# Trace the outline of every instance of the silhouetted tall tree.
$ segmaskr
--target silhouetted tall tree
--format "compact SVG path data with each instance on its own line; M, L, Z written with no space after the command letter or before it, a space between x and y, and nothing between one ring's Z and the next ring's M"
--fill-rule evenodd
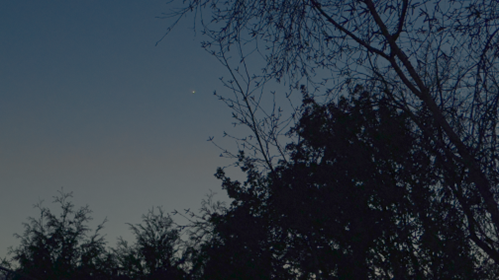
M336 103L331 103L321 106L305 95L303 116L294 130L300 141L287 147L292 151L291 160L277 169L278 178L272 186L270 208L277 214L276 223L287 229L297 250L290 250L288 254L299 261L299 267L304 273L326 278L334 276L344 279L414 279L468 279L477 277L479 263L467 236L463 211L455 206L457 197L445 186L450 183L442 178L444 172L440 163L429 152L408 115L390 104L389 100L372 95L360 88L351 100L342 98Z
M337 102L319 105L305 93L302 118L292 132L301 140L287 146L291 158L265 175L261 175L251 159L240 153L240 164L249 177L244 184L230 180L220 168L216 176L223 180L223 187L234 201L226 212L214 214L211 221L215 226L213 238L203 246L205 279L342 279L494 279L496 270L484 266L483 257L469 240L464 210L456 205L459 191L453 191L447 176L446 164L432 154L422 133L414 128L414 123L408 114L392 105L387 98L371 94L359 87L350 99L342 98ZM427 112L421 112L420 120L427 118Z
M255 140L247 146L259 153L258 157L270 171L276 163L271 159L276 155L282 160L289 160L279 142L280 130L280 112L264 114L260 120L254 113L262 109L261 85L271 79L279 81L289 80L293 86L299 79L306 79L319 90L326 85L334 90L328 92L344 94L360 83L377 92L383 92L389 102L405 112L420 131L424 132L427 149L445 166L447 182L448 191L456 194L455 212L463 211L469 239L499 265L499 208L497 186L499 182L497 136L499 93L498 67L499 37L499 2L494 0L425 0L421 1L401 0L327 0L233 1L189 0L184 7L173 14L178 19L193 11L203 25L203 31L208 37L204 46L228 68L232 78L225 84L236 93L236 97L228 102L239 122L249 127ZM248 61L262 59L266 65L262 75L253 75L247 66ZM234 66L230 66L229 59L232 53L238 55ZM329 84L318 82L322 79L329 80Z

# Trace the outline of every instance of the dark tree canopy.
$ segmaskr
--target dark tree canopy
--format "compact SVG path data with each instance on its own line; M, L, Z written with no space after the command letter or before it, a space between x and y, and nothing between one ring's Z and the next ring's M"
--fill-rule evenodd
M481 267L480 255L468 238L463 211L455 206L455 197L445 185L442 166L424 147L425 143L412 128L413 124L407 114L393 106L384 98L377 97L359 88L350 99L342 98L337 102L320 105L305 94L302 118L294 130L300 141L287 147L291 154L291 160L276 167L275 173L260 177L251 160L242 154L240 158L241 164L249 176L246 184L230 181L220 169L218 175L224 182L224 188L235 201L225 215L213 217L217 236L205 249L209 260L206 264L206 271L211 279L239 279L236 274L248 275L244 269L266 272L251 279L402 279L485 279L486 270Z
M406 113L393 107L386 99L374 96L360 89L350 100L342 98L336 103L331 103L321 106L306 97L304 114L295 130L301 141L288 147L292 152L292 161L279 168L279 180L273 187L272 209L282 215L277 218L296 236L297 246L312 252L297 256L310 273L329 275L333 274L345 279L391 278L402 279L422 278L427 279L468 279L476 277L472 249L468 240L463 222L463 213L454 208L452 194L443 186L446 182L440 179L439 165L429 154L412 128L412 123Z
M261 110L261 86L270 80L290 82L292 88L302 81L306 81L314 93L325 93L329 101L353 91L359 83L367 90L383 96L386 103L404 112L411 123L410 130L419 135L417 139L427 155L438 163L437 175L446 180L442 187L452 194L448 204L453 206L455 213L464 214L465 238L472 241L490 259L499 264L499 212L497 135L499 94L499 11L499 2L494 0L341 0L297 0L257 1L235 0L224 1L210 0L190 0L183 2L185 6L170 15L179 19L192 12L200 22L207 39L204 45L229 70L230 80L224 82L237 95L233 100L224 99L233 110L237 122L248 126L255 140L240 139L252 150L258 152L256 157L274 173L276 162L271 160L275 156L287 162L291 154L284 152L279 140L282 125L280 112L263 113L259 120L256 113ZM252 73L248 64L259 59L266 65L262 72ZM299 119L299 113L293 112L293 120Z
M207 39L203 46L228 69L230 80L221 80L235 95L231 98L219 96L232 110L236 123L246 125L251 131L250 137L239 139L244 150L234 157L248 179L243 183L231 180L220 168L216 174L233 203L228 207L204 203L201 216L186 212L189 224L176 227L169 217L150 213L144 217L144 225L130 226L138 240L133 246L121 241L116 250L107 251L98 230L87 236L88 207L76 211L65 193L55 200L63 207L59 218L42 206L40 219L31 219L21 239L21 245L12 251L20 273L40 279L364 279L497 279L499 275L499 163L497 137L499 93L499 2L495 0L242 0L185 0L184 7L171 14L179 20L193 11ZM265 84L272 80L289 84L292 91L305 82L312 93L303 85L303 105L286 116L276 101L277 92L270 95L274 102L269 111L264 110ZM261 73L252 73L250 63L259 60L265 64ZM181 234L186 232L189 240L181 240Z
M102 225L90 237L85 223L90 219L88 206L76 211L64 192L54 200L62 206L60 217L40 205L41 219L31 219L21 239L22 244L11 252L19 266L13 279L138 279L496 279L499 275L497 267L471 237L467 210L480 205L480 197L461 182L466 176L463 165L457 161L449 162L442 150L437 150L429 139L440 131L426 108L418 112L418 121L425 123L426 131L420 130L410 113L398 107L386 96L368 91L359 85L349 96L320 105L304 91L300 120L288 135L299 140L286 146L289 159L281 162L270 171L262 173L255 164L257 160L240 152L238 164L248 177L244 183L230 180L220 168L215 175L222 181L222 187L233 200L229 207L213 206L211 212L205 204L199 221L193 215L188 226L176 226L168 215L151 211L143 217L143 224L129 225L137 240L131 245L121 239L115 250L106 250L103 239L98 233ZM192 229L189 241L181 241L181 233L188 227Z

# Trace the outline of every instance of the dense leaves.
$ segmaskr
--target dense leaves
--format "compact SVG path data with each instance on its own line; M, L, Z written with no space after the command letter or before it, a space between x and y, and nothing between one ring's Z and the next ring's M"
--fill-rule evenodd
M497 185L499 181L497 136L499 99L498 61L499 31L498 0L424 0L420 1L402 0L269 0L245 1L187 0L182 8L174 11L175 22L192 12L199 19L207 39L204 45L229 71L230 79L222 81L235 95L233 99L223 98L233 111L236 123L247 126L253 135L239 139L268 170L274 170L275 159L289 160L289 155L282 150L282 128L287 125L286 120L296 121L297 111L291 111L289 118L282 115L281 104L275 104L266 112L261 104L265 97L263 85L269 81L286 82L293 91L305 79L313 92L325 93L329 100L345 95L361 84L371 91L382 94L391 105L405 112L415 126L410 129L424 136L418 138L421 144L439 165L439 176L446 179L442 189L455 195L453 212L465 214L466 237L487 254L487 258L499 265L499 207ZM252 74L251 69L263 69L249 65L261 61L264 70ZM275 101L279 99L275 94L269 95Z
M320 106L306 96L304 114L295 130L301 141L288 147L292 152L292 162L279 168L279 179L272 187L272 209L278 213L278 223L289 231L297 250L290 251L300 262L300 267L305 268L304 273L327 276L333 275L346 279L366 279L370 277L383 279L440 278L467 279L475 277L473 257L463 224L463 213L454 207L455 200L446 190L445 182L440 179L439 167L433 158L418 140L408 116L389 104L385 99L373 96L366 92L359 92L349 101L341 97L339 102Z
M464 214L455 207L456 200L448 189L439 164L423 145L409 117L402 111L392 106L384 99L359 90L350 100L343 98L336 103L319 105L305 95L302 119L293 131L300 139L299 143L287 145L292 154L291 160L278 166L275 172L260 177L249 159L241 155L240 161L249 176L245 185L231 181L219 173L229 194L236 200L225 216L215 218L217 237L207 251L213 263L208 262L206 271L223 271L224 275L216 279L239 279L234 275L244 274L243 268L252 267L253 271L266 271L260 275L252 275L252 279L289 278L296 277L307 279L462 279L482 277L477 258L464 226Z

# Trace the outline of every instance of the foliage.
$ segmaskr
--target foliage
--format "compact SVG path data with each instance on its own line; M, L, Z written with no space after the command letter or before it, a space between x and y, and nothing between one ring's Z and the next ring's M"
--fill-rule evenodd
M441 178L441 169L438 163L427 151L412 127L412 122L406 113L393 107L386 99L374 96L360 88L349 101L343 97L337 102L321 106L305 95L303 116L295 130L301 141L287 146L292 152L291 161L278 169L279 179L272 187L272 201L270 206L277 215L277 223L284 226L292 238L290 254L304 274L327 278L333 275L342 279L424 279L465 279L476 278L477 259L473 254L464 225L464 213L454 207L455 199Z
M368 90L381 93L391 105L405 112L413 125L412 130L425 135L418 138L423 149L438 161L441 171L438 175L444 177L449 191L454 195L451 203L454 212L465 214L464 225L467 231L466 238L479 248L486 258L499 264L499 208L497 187L499 176L497 165L499 161L497 135L499 94L498 67L499 25L498 2L494 0L425 0L421 1L401 0L311 0L245 1L188 0L184 7L169 15L179 19L192 12L201 23L207 39L203 46L215 56L229 71L231 79L224 84L238 96L228 103L233 110L236 121L250 128L254 140L248 149L256 152L253 157L263 163L267 170L274 172L275 157L288 162L291 156L281 149L279 125L286 125L281 114L263 113L259 119L254 113L262 108L263 84L271 80L290 83L291 88L296 88L300 81L306 80L313 88L313 92L325 91L326 100L337 100L338 95L345 95L361 83ZM261 73L253 74L248 66L248 61L264 61L265 67ZM229 58L235 54L236 58L229 64ZM289 119L296 120L295 111Z
M145 215L143 215L143 224L139 224L135 225L129 224L130 228L135 235L136 241L133 245L129 246L128 243L121 238L119 240L118 247L115 251L116 256L120 269L120 274L128 277L131 279L184 279L184 273L179 267L180 260L177 254L179 239L179 231L173 227L173 221L169 216L165 216L162 209L158 208L159 214L154 213L154 209L152 209Z
M184 8L172 13L179 19L191 12L200 18L207 41L202 45L229 70L230 80L221 80L234 94L233 98L220 97L233 111L236 124L244 124L252 131L250 137L238 139L251 154L239 153L237 162L248 176L246 183L229 180L220 168L216 175L233 201L230 207L205 207L201 216L191 216L190 225L173 229L169 218L150 213L144 218L145 226L131 226L138 242L131 246L122 241L116 252L120 270L129 278L156 277L155 273L176 273L175 277L186 277L180 267L191 270L189 277L196 279L497 279L499 259L498 148L497 136L499 95L498 66L499 27L498 2L493 0L310 0L246 1L186 0ZM48 279L87 277L91 274L108 275L114 260L105 251L97 230L94 235L86 237L88 208L75 212L62 194L63 217L57 218L43 207L40 220L31 219L19 248L13 250L20 272ZM272 80L289 83L292 91L304 79L312 88L312 93L326 92L323 103L305 93L303 111L293 107L289 117L284 116L273 92L271 110L263 110L264 85ZM247 62L259 60L266 64L260 75L252 74ZM179 241L180 230L187 229L191 237L185 244ZM283 133L290 126L295 126L285 139L292 142L283 148ZM186 246L181 259L178 255L181 246ZM74 214L74 222L66 218L67 214ZM350 99L340 97L352 93Z
M272 248L277 246L278 240L270 233L271 223L265 205L268 181L263 178L256 172L254 164L241 153L239 159L242 168L247 174L247 179L243 187L239 182L230 180L221 168L217 169L216 177L222 181L222 186L233 200L231 207L226 208L222 211L213 212L210 216L208 221L212 227L212 232L209 238L199 248L196 260L197 278L202 279L288 279L276 274L276 270L281 272L283 265L276 257Z
M389 103L386 99L359 89L349 100L345 98L321 106L305 94L302 119L293 130L300 140L297 144L290 144L287 148L291 155L290 160L279 165L275 170L264 175L258 172L253 160L240 153L239 163L248 176L244 184L228 179L221 168L216 174L223 182L223 187L234 201L225 212L212 214L210 221L214 225L212 238L203 245L199 256L204 260L200 279L493 279L497 274L492 266L485 267L480 252L468 238L464 210L455 207L456 198L443 175L445 171L441 163L429 153L421 134L415 132L409 116Z
M61 279L87 279L91 277L95 279L110 277L113 260L110 253L106 251L104 237L99 233L103 226L104 222L98 226L94 233L89 235L90 230L87 224L91 219L88 206L75 209L74 204L68 200L73 193L65 193L61 190L58 196L54 197L54 203L60 204L61 210L59 217L48 208L43 207L41 202L34 206L40 210L40 215L39 219L29 218L29 223L24 224L25 230L23 235L16 235L21 241L21 245L14 249L10 248L10 254L13 254L13 261L17 262L19 266L16 271L39 280L48 279L52 280Z
M0 264L6 268L3 272L9 271L9 279L34 279L38 280L49 279L54 280L61 279L111 279L115 280L138 279L186 279L186 274L180 266L183 261L179 256L180 230L176 228L170 217L165 215L162 209L158 207L159 213L155 213L153 209L143 216L143 224L129 225L136 238L132 245L120 238L116 249L108 250L105 246L104 236L99 233L104 223L100 224L93 234L89 235L90 230L87 224L91 219L88 206L75 210L74 204L69 201L73 193L65 193L61 190L53 202L60 204L61 210L59 217L48 208L42 207L41 202L35 206L41 211L39 219L29 218L29 223L24 224L25 230L23 235L17 235L21 240L21 245L14 249L11 248L12 262L19 265L14 270L6 259Z

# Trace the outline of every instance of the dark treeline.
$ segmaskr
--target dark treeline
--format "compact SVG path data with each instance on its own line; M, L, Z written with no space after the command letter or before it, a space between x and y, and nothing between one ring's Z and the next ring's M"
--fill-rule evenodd
M7 279L61 280L66 279L495 279L499 276L497 266L469 239L463 210L456 206L457 192L448 186L453 182L450 175L460 169L449 170L424 139L427 135L417 129L408 114L396 108L380 95L368 92L359 87L347 97L320 106L304 91L301 119L289 132L298 138L299 142L286 146L291 158L277 165L275 169L266 173L258 171L252 159L240 153L239 164L248 177L245 182L232 181L220 168L215 175L222 181L222 187L234 201L228 206L205 200L200 214L187 213L185 225L177 225L160 209L146 213L141 224L129 225L136 238L132 245L120 239L116 248L108 248L100 232L103 224L93 231L86 224L91 219L88 207L77 208L70 202L71 194L61 192L54 200L61 208L59 216L39 203L40 218L29 218L24 234L18 235L21 244L11 249L10 259L4 259L3 266L14 271ZM418 120L427 122L428 131L436 133L427 111L421 110ZM477 197L464 197L469 204L477 203Z
M11 259L4 260L3 266L15 271L8 279L256 279L499 279L499 146L499 2L495 0L236 0L186 0L173 13L173 25L192 14L206 39L202 46L227 68L230 78L221 82L235 95L217 95L231 108L236 125L246 126L252 135L242 138L233 137L243 150L234 156L247 178L245 182L232 181L220 167L215 174L233 202L227 206L207 200L202 203L200 213L183 213L186 222L179 226L160 210L146 213L141 224L130 225L136 239L132 245L120 239L116 248L108 248L100 232L102 225L93 231L86 226L91 211L87 208L75 209L67 194L61 193L55 200L63 208L60 217L40 205L41 217L28 220L24 234L18 236L22 243L11 250ZM279 97L286 97L291 104L291 91L302 90L303 102L287 117L278 103ZM266 93L265 84L272 81L289 85L287 94ZM264 61L263 69L249 64ZM262 69L261 73L250 73L250 69ZM266 106L267 96L275 103Z

